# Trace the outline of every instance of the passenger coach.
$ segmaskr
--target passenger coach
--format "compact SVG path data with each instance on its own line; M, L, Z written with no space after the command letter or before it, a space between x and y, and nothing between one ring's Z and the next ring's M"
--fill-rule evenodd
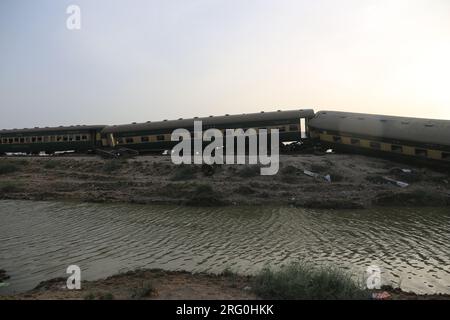
M98 125L87 126L79 125L81 126L53 127L26 129L0 130L0 154L11 153L15 153L38 154L42 152L49 154L59 151L68 151L73 150L79 152L84 152L95 149L101 145L100 132L106 126Z
M122 147L143 151L148 150L166 150L172 148L177 142L171 141L171 133L176 129L183 128L193 132L194 128L194 121L202 121L203 131L212 128L220 129L225 135L225 129L236 129L241 128L245 130L249 128L260 129L279 129L280 141L298 141L302 138L302 133L306 133L308 129L308 119L314 116L314 111L310 109L305 110L298 110L254 113L238 115L210 116L208 117L160 121L156 122L136 123L126 125L108 126L102 132L102 142L103 146Z
M316 113L315 117L309 121L310 137L319 139L322 144L337 149L351 151L364 151L372 154L398 156L409 158L444 161L450 161L450 121L400 117L329 111L321 111Z

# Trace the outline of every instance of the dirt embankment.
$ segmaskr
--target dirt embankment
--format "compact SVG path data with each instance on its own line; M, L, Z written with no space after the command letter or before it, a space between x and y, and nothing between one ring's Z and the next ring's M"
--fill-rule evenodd
M42 282L34 289L24 293L7 296L0 296L0 299L59 300L104 300L119 299L123 300L132 299L197 300L233 300L262 299L253 292L253 280L251 276L243 276L228 272L218 275L202 273L193 274L181 271L167 271L156 269L150 270L138 270L120 274L104 279L93 281L83 281L80 290L67 290L65 278L58 278ZM385 299L406 300L450 300L450 295L420 295L404 292L399 289L385 287L380 290L368 292L367 299L373 299L373 293L389 293Z
M59 200L71 200L91 202L122 202L148 204L159 204L163 203L206 206L227 205L261 205L270 204L317 208L361 208L375 206L443 206L450 205L450 173L398 163L386 160L358 155L328 154L324 155L281 155L279 173L274 176L261 176L259 167L255 165L223 165L211 167L196 165L174 165L169 156L143 156L127 160L104 160L96 156L86 157L52 157L0 158L0 199ZM408 183L407 187L401 187L385 178ZM312 171L316 176L305 175L305 170Z

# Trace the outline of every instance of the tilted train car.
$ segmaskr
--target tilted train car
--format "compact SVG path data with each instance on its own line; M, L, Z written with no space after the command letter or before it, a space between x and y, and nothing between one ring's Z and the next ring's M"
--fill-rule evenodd
M27 129L0 130L0 155L7 153L18 153L37 154L44 152L51 154L57 151L66 151L73 150L79 152L84 152L95 149L101 145L100 132L106 126L100 125L92 125L90 126L81 126L51 127Z
M318 139L323 145L340 150L365 152L374 155L392 156L397 158L430 160L445 163L450 162L450 120L435 120L355 113L328 111L319 111L309 122L310 137Z
M237 115L213 116L198 118L159 121L157 122L135 123L126 125L108 126L102 132L102 142L103 146L108 146L117 148L122 147L143 151L156 150L163 150L172 148L177 142L171 141L171 134L175 129L182 128L186 129L192 132L194 128L194 121L202 121L203 130L214 128L224 131L226 129L235 129L240 128L245 129L252 128L257 129L261 128L268 129L275 128L279 129L281 142L286 141L296 141L300 140L302 132L306 132L308 129L307 125L308 119L314 116L314 111L310 109L300 110L266 112Z

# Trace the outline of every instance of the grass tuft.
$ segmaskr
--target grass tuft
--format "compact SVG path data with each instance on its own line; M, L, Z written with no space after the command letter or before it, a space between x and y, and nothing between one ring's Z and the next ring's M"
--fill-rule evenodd
M131 295L132 300L133 299L137 299L137 300L141 299L155 295L157 291L152 282L148 281L146 281L142 283L142 285L134 289Z
M258 274L254 278L254 282L252 288L257 295L265 299L280 299L284 300L288 299L301 300L305 299L318 300L338 300L367 299L369 295L367 290L363 289L363 286L354 281L348 273L339 269L323 267L319 268L306 264L296 263L283 267L279 270L275 271L269 268L265 268Z

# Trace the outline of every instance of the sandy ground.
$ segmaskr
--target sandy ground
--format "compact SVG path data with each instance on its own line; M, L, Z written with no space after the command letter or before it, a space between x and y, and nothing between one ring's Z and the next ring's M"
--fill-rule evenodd
M0 296L0 300L16 299L21 300L106 300L117 299L121 300L134 299L142 300L147 299L180 300L255 300L260 298L251 291L252 279L248 276L242 276L234 274L211 275L203 273L193 274L181 271L166 271L155 269L151 270L139 270L116 275L108 278L94 281L83 281L80 290L67 290L65 278L58 278L42 282L34 289L27 292L10 296ZM450 295L418 295L387 287L371 292L373 293L388 293L387 300L450 300ZM368 293L368 300L372 294Z
M237 299L244 300L257 298L251 291L249 286L250 278L242 276L228 275L191 274L187 272L155 270L138 270L113 276L105 279L94 281L82 281L81 290L67 290L66 285L66 279L59 278L43 282L34 289L28 292L11 296L0 296L0 299L80 299L90 300L97 299L162 299L166 300L195 299L203 300L208 299L216 300L231 299Z
M71 200L91 202L122 202L148 204L159 204L163 203L206 206L227 205L261 205L270 204L320 208L361 208L375 206L450 206L450 172L432 170L434 169L402 164L387 160L359 155L333 154L315 155L311 154L281 155L279 173L274 176L261 176L258 165L224 165L212 167L203 167L199 165L173 165L169 156L141 156L134 159L122 160L105 160L96 156L74 157L42 157L0 158L0 199L59 200ZM384 179L386 177L408 183L408 187L402 188ZM305 169L318 174L318 177L311 177L303 173ZM2 166L11 164L16 168L2 172ZM324 179L324 175L330 175L331 183ZM413 170L405 173L402 169Z

